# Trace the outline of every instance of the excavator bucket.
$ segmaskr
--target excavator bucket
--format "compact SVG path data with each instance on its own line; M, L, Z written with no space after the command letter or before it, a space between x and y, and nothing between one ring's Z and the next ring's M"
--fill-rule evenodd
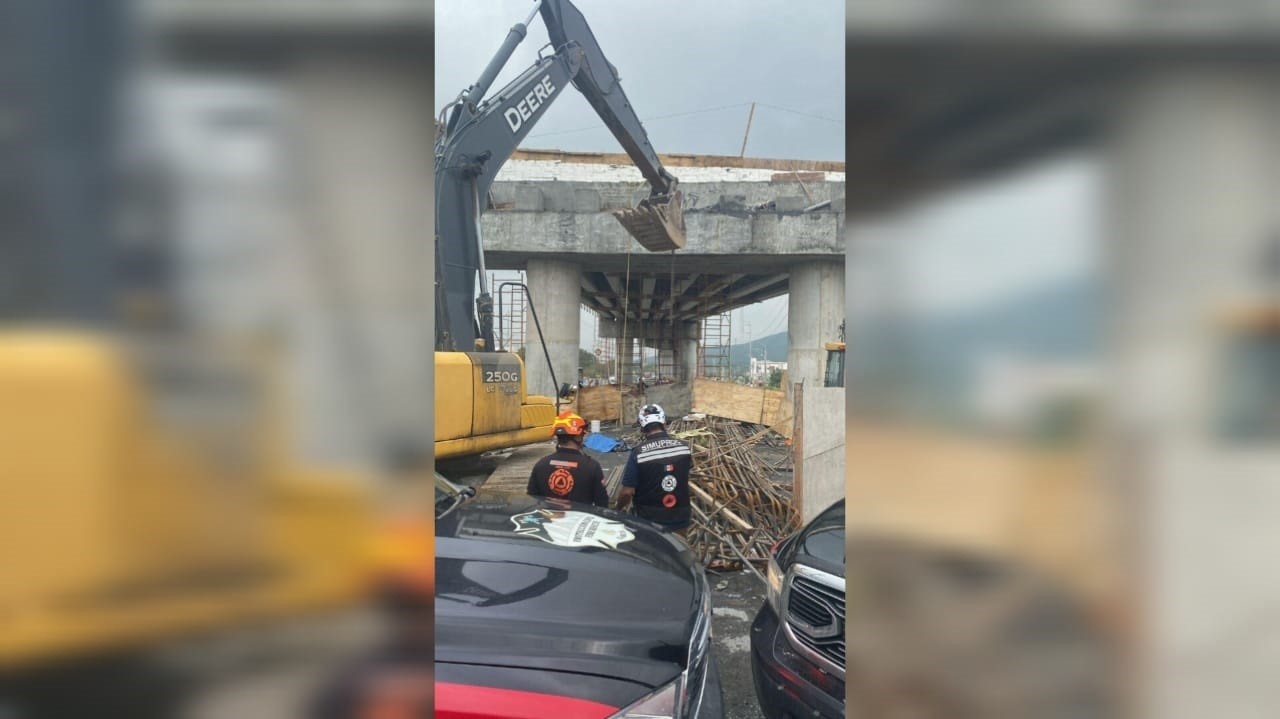
M668 196L654 197L643 200L635 209L615 210L613 214L624 228L643 246L651 252L668 251L685 248L686 234L682 205L682 194L677 191Z

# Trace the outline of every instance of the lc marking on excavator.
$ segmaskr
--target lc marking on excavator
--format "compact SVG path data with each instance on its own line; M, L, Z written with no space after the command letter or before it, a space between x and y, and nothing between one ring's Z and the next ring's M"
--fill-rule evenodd
M504 111L504 115L513 134L519 131L525 121L529 119L557 89L551 81L549 75L545 75L520 102Z

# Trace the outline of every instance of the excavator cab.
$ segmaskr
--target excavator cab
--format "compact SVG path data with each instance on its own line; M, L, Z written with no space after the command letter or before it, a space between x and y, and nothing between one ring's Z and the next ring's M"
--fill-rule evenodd
M846 349L845 334L845 324L842 320L838 341L828 342L825 345L827 356L824 378L824 387L845 387L845 353Z

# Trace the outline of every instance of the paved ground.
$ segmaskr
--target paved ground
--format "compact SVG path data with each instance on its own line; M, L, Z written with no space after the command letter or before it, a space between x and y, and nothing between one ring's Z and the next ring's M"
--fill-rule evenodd
M764 600L765 589L763 584L753 573L740 571L724 574L707 574L713 590L713 650L719 663L723 686L726 719L764 719L758 706L751 673L750 644L750 625Z

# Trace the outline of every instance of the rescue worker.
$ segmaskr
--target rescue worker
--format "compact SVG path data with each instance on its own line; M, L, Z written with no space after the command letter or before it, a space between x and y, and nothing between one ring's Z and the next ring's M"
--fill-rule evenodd
M624 471L616 509L623 510L633 503L635 515L658 524L666 530L684 536L691 522L691 509L688 480L692 464L691 450L688 444L667 434L665 411L657 404L648 404L641 408L637 419L645 437L632 451Z
M582 445L587 432L587 423L581 416L566 410L560 414L553 424L553 432L558 444L556 451L538 461L531 471L527 491L530 495L548 497L608 508L609 499L602 467L596 460L582 452Z

